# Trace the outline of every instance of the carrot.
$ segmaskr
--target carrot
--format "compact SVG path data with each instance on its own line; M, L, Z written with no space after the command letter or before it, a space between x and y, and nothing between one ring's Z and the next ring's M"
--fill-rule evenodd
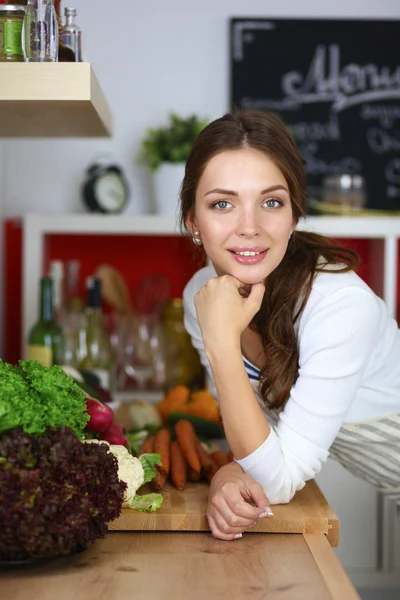
M153 452L154 442L154 436L149 436L144 440L137 453L138 457L146 453L151 453Z
M155 466L156 474L156 475L152 481L152 485L157 491L161 490L164 486L166 482L167 478L167 474L163 471L162 472L159 466Z
M169 431L166 429L161 429L157 431L155 436L153 452L159 454L162 465L159 469L167 475L168 475L170 468L170 451L171 437Z
M219 468L227 464L229 464L229 461L227 457L223 451L219 450L218 450L211 453L211 457L215 462L218 466Z
M186 485L187 479L187 471L188 469L187 464L184 458L179 445L175 440L171 444L171 479L175 486L179 491L183 491Z
M189 481L194 482L196 482L200 480L200 472L194 470L190 467L189 466L188 473L188 477Z
M196 444L196 450L199 457L202 469L205 473L211 470L213 465L209 454L204 448L196 436L195 442Z
M210 484L213 478L219 469L219 467L215 460L211 457L212 467L209 471L207 471L205 475L209 483Z
M182 419L176 423L175 428L176 437L183 455L191 468L200 474L201 470L201 465L196 446L196 435L192 424L188 421Z

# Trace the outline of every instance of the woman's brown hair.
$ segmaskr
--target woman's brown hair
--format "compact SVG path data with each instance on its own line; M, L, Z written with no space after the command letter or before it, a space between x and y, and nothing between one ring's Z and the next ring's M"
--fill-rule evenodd
M360 260L356 252L334 243L326 237L309 232L293 231L284 257L276 269L267 277L265 293L260 309L250 324L250 328L261 336L265 354L265 366L261 373L260 392L266 404L271 408L278 408L284 405L298 376L299 351L295 331L295 324L304 309L310 294L314 277L321 270L336 273L350 271L358 266ZM288 184L291 200L294 224L305 215L306 189L306 180L301 157L295 142L281 121L274 115L258 110L247 109L227 114L211 123L201 132L193 145L186 164L185 174L180 193L181 207L181 225L184 229L188 215L194 215L196 190L203 171L212 157L224 151L245 148L257 149L267 155L282 172Z

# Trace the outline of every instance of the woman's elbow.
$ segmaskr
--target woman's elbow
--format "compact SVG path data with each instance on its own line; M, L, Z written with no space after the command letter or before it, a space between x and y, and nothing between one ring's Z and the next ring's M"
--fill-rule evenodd
M283 484L275 489L269 489L266 487L263 488L269 500L271 505L284 504L288 504L292 500L296 493L296 492L300 490L305 486L305 482L298 482L295 486L292 482L288 481Z

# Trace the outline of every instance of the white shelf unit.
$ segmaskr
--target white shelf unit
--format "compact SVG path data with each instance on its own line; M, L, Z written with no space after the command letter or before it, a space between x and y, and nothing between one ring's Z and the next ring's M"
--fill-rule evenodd
M181 235L176 217L156 215L125 215L111 216L81 213L59 214L51 214L27 213L23 219L23 248L22 319L22 348L24 348L27 333L37 318L39 281L42 273L44 257L44 243L47 235L56 234L87 235L121 235L130 236L151 235L168 236ZM400 234L400 217L309 217L298 224L298 229L311 231L335 238L374 239L375 277L381 295L385 301L391 314L395 316L397 301L397 259L398 255L397 244Z

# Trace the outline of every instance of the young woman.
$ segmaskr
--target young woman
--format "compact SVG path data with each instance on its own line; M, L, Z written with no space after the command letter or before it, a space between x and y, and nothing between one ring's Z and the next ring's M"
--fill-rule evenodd
M227 439L236 460L217 473L210 488L208 518L213 535L226 541L238 537L258 519L272 514L269 504L285 503L320 471L329 454L340 461L346 468L374 485L400 493L400 334L395 320L389 316L385 305L353 271L358 264L357 254L313 233L296 231L297 221L304 215L305 181L301 159L295 143L278 118L260 111L247 110L226 115L208 125L198 137L189 156L181 192L181 219L196 245L203 248L211 264L195 274L184 291L185 325L215 386Z

